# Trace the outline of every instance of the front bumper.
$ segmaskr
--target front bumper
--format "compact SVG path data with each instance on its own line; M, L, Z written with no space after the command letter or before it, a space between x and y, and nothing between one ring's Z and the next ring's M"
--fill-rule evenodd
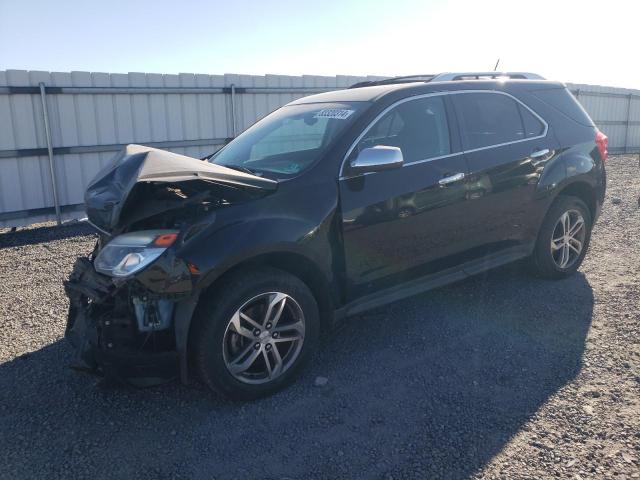
M180 375L183 381L187 381L186 349L188 328L197 298L192 296L172 297L176 305L170 327L156 331L140 331L132 303L132 295L148 295L134 279L116 284L112 278L96 273L89 258L78 258L65 288L70 304L65 335L75 350L75 358L72 367L102 375L137 386L148 386L169 381Z

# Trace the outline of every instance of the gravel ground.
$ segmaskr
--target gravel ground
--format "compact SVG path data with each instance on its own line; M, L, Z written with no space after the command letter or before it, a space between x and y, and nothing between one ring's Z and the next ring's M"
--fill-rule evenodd
M314 363L294 386L272 398L245 404L227 403L198 388L174 384L143 390L106 385L96 378L67 369L72 351L62 339L67 305L62 286L75 258L90 251L94 238L82 224L60 228L42 227L0 235L0 478L206 478L210 479L433 478L640 478L640 268L640 211L636 200L640 192L640 173L636 157L613 157L608 163L609 187L604 213L595 229L591 250L579 274L558 283L534 279L514 265L352 318L326 340Z

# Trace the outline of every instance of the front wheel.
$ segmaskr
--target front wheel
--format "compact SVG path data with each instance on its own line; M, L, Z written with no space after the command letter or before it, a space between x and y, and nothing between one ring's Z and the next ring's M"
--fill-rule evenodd
M531 261L534 273L547 278L563 278L575 273L582 263L587 252L591 236L592 224L591 214L587 206L581 199L571 196L560 196L552 206L546 216L541 227Z
M196 363L202 380L213 390L235 399L249 400L269 395L291 383L297 374L315 350L319 335L319 318L318 307L314 297L306 285L296 277L280 270L264 268L257 270L245 270L234 275L210 298L204 300L197 310L192 338Z

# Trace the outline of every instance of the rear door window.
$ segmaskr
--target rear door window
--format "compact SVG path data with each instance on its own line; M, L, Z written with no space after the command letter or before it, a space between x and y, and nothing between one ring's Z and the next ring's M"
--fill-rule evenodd
M432 96L403 102L389 111L372 126L358 144L357 151L361 151L365 148L381 145L399 147L402 151L405 164L450 154L451 150L450 137L445 106L441 96Z
M522 140L540 135L544 129L544 125L527 109L513 99L506 95L500 94L477 92L451 95L462 130L463 147L467 150L480 148Z
M527 108L520 104L518 104L519 111L522 119L525 133L525 136L528 138L540 136L544 133L544 124L530 112Z

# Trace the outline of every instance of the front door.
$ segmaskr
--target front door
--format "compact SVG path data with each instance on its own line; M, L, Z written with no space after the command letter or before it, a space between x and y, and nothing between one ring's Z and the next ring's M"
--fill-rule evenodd
M440 93L402 101L390 109L369 127L348 158L340 182L340 195L345 255L345 265L349 288L349 300L454 265L458 260L455 255L466 249L467 229L465 216L466 190L463 176L468 173L464 156L460 150L456 127L448 119L446 97ZM403 153L404 165L398 169L350 175L348 165L362 149L378 145L399 147Z

